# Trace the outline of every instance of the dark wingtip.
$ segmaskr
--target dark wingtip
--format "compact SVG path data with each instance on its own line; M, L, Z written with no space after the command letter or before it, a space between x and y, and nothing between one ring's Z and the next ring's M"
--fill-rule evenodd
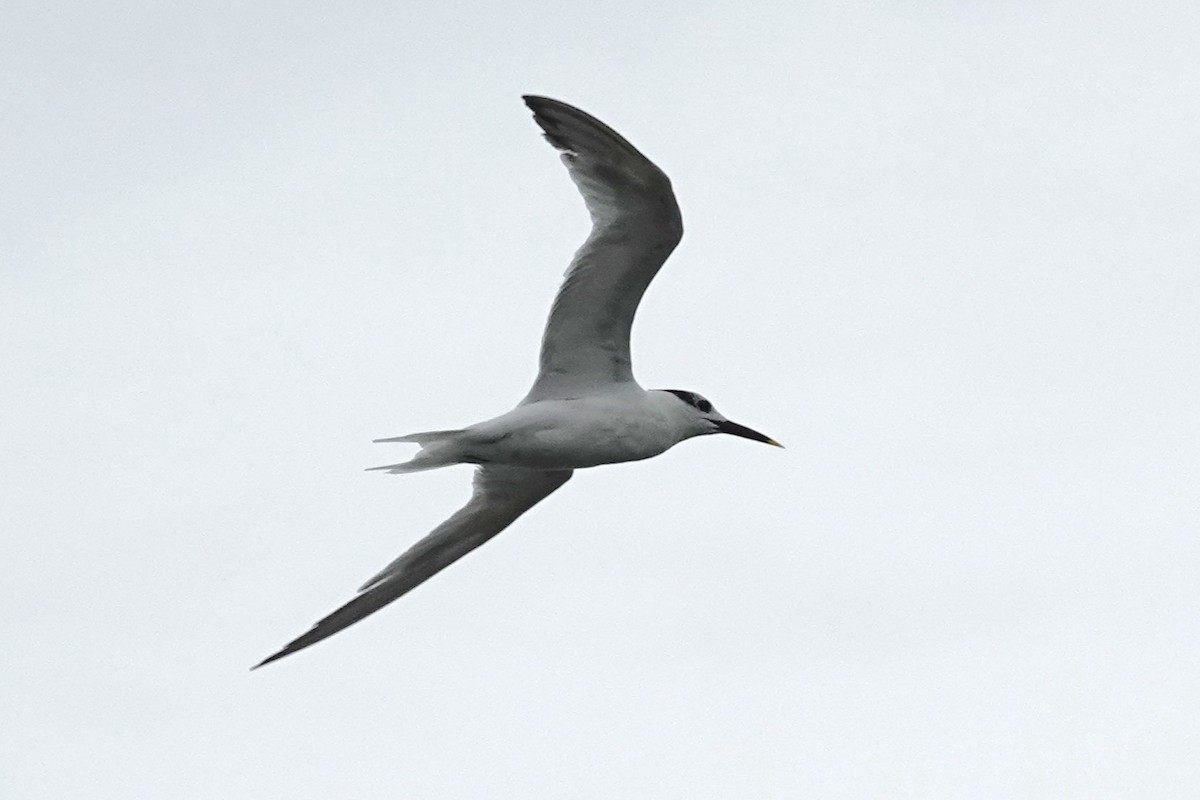
M315 638L312 637L313 630L310 631L293 641L279 651L266 658L251 668L251 672L264 666L308 647L330 634L324 634Z
M292 652L287 648L284 649L266 658L257 664L251 667L249 671L254 671L264 666L282 658Z
M560 125L559 121L552 118L548 113L556 107L570 107L558 101L540 95L522 95L523 100L529 109L533 112L534 120L543 131L543 137L556 149L566 152L570 150L569 144L559 131Z

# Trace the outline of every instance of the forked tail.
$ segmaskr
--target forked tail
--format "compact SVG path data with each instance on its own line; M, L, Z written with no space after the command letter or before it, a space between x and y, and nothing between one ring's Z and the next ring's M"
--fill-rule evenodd
M375 443L418 443L422 449L407 462L370 468L366 471L385 471L391 474L399 474L429 470L462 462L462 454L458 439L463 429L430 431L374 440Z
M445 430L421 432L394 437L373 440L374 443L418 443L423 445L454 437L464 432L464 429L455 429L453 430Z

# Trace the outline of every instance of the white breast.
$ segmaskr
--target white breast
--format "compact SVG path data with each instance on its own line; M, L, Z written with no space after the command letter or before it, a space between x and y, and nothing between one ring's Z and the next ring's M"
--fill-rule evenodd
M643 400L645 394L638 389L638 394L598 395L569 400L549 400L523 405L503 416L472 427L468 447L471 456L482 462L542 469L573 469L649 458L664 452L680 440L671 421L651 404Z

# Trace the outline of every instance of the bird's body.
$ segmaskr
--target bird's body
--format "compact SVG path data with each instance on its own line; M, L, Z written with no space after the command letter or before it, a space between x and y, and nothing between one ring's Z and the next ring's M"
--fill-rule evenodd
M422 470L453 463L490 464L552 470L582 468L649 458L660 454L691 435L687 419L671 414L679 400L668 392L644 390L635 383L627 382L569 399L549 399L520 404L510 412L460 430L420 434L379 441L411 441L413 437L429 437L423 445L424 450L410 462L371 469L398 473Z
M574 258L552 307L542 343L539 374L526 398L506 414L460 429L416 433L376 441L414 443L422 448L411 460L374 469L397 474L463 463L478 465L472 498L466 505L361 587L359 594L257 667L312 645L383 607L500 532L527 510L566 482L576 469L650 458L693 436L725 432L777 446L771 438L724 418L703 396L684 390L644 390L633 378L629 346L631 324L644 291L683 235L679 211L668 177L615 131L577 108L543 97L524 97L547 140L558 149L592 216L593 230Z

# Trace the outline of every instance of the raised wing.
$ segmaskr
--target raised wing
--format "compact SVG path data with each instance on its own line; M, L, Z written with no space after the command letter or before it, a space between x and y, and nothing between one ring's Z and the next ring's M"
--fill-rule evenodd
M593 222L591 234L575 255L553 305L542 342L539 376L525 401L570 398L613 383L633 381L630 356L630 328L643 292L683 236L680 212L667 176L619 134L593 117L565 103L539 96L523 97L549 142L557 149L582 195Z
M319 621L307 632L258 664L255 669L310 646L357 622L395 600L502 531L526 511L566 482L573 475L571 470L549 471L490 465L476 469L472 496L466 505L361 587L355 598Z

